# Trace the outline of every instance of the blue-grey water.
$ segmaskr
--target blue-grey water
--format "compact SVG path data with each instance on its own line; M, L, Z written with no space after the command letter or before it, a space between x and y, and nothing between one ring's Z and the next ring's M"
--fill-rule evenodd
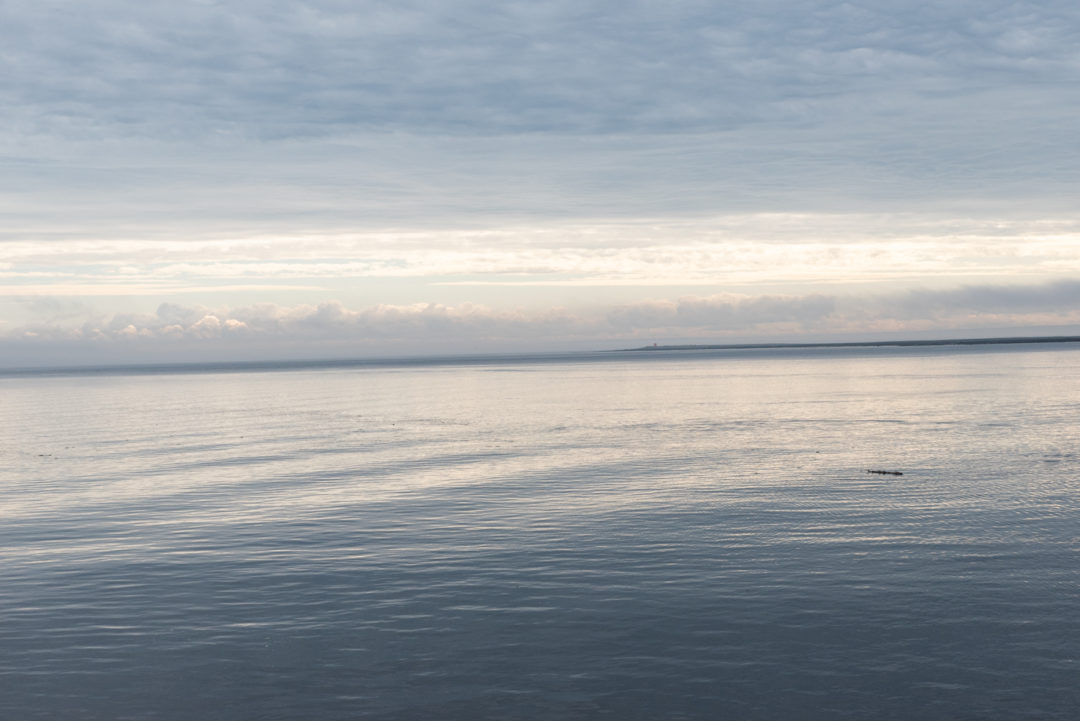
M15 374L0 380L0 719L957 719L1076 719L1080 714L1080 351L1074 345L636 354L248 371ZM867 474L866 469L901 471L903 476Z

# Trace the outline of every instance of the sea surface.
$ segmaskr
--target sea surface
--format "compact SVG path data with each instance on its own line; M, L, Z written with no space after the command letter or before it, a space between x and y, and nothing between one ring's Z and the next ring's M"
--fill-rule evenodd
M0 375L0 720L479 719L1075 719L1080 717L1080 347L1022 346L827 349L601 354L249 368L209 367Z

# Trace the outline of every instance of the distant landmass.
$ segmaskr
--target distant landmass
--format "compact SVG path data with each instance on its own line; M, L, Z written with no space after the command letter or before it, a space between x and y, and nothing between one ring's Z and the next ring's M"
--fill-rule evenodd
M1037 337L970 338L921 340L894 340L838 342L786 343L707 344L661 345L656 344L635 348L619 349L626 352L649 351L720 350L802 348L884 347L908 347L958 345L980 345L1034 343L1061 343L1080 342L1080 336L1041 336Z

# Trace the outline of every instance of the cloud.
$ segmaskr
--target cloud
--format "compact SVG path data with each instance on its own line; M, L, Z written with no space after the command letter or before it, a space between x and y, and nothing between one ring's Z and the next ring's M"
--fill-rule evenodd
M1068 279L1037 285L998 286L988 285L968 285L954 289L909 291L886 302L879 302L880 313L890 312L896 318L936 318L951 314L967 313L985 315L1068 313L1080 309L1080 280Z
M79 325L37 324L11 330L0 342L12 359L56 364L59 357L69 365L81 358L107 362L143 360L200 360L346 357L581 348L601 349L648 342L743 342L758 340L797 342L804 339L889 332L904 335L933 331L941 335L960 328L967 336L982 328L1026 334L1029 326L1080 326L1080 280L1023 286L967 286L950 289L868 295L741 295L687 296L674 301L654 300L574 310L563 308L505 311L475 304L448 305L440 304L378 305L353 310L336 301L290 307L265 304L229 309L162 304L155 314L117 314Z
M1067 277L1080 274L1080 222L1076 220L943 219L913 214L771 214L735 215L678 221L524 224L460 231L393 230L242 238L53 243L37 241L0 243L0 258L9 268L0 272L0 296L144 296L166 299L177 294L241 293L251 301L270 299L283 292L312 291L307 300L333 297L346 288L363 288L356 280L376 279L402 287L433 283L410 294L431 302L459 301L452 288L532 287L534 296L561 287L693 286L746 291L757 285L828 283L833 286L883 282L913 282ZM63 272L42 275L41 267L63 267ZM356 294L342 298L356 304Z
M1074 209L1072 189L1080 179L1072 129L1079 107L1080 13L1074 3L997 0L924 4L779 0L758 3L534 2L522 0L402 1L131 2L107 0L65 3L10 0L0 11L0 202L9 235L47 239L104 238L171 231L264 233L286 226L294 232L378 225L471 225L491 219L677 216L758 211L863 211L869 209Z
M797 296L779 296L771 295L752 297L726 294L706 297L685 297L675 301L649 301L630 304L608 311L606 318L612 330L625 333L637 333L641 331L672 332L691 332L740 331L766 328L776 324L787 324L790 328L805 331L816 327L835 310L836 298L821 295Z
M61 130L185 135L213 130L270 138L327 133L343 127L445 133L714 131L761 121L799 125L823 118L845 100L871 99L879 112L917 95L926 98L1011 83L1073 83L1077 13L1073 3L995 0L912 6L901 3L774 0L760 3L561 1L538 4L524 0L414 0L394 3L278 0L176 3L97 0L73 4L23 1L6 2L2 38L11 67L19 69L7 88L20 107L34 109L25 120Z
M1066 318L1068 312L993 290L955 292L941 288L1002 288L1080 275L1075 193L1080 173L1074 127L1080 108L1080 6L1063 0L950 0L931 4L774 0L753 3L532 0L304 0L82 1L7 0L0 7L0 298L4 330L21 327L40 343L63 337L77 348L231 348L273 353L273 343L309 343L313 353L363 353L370 345L422 349L444 343L587 343L589 338L723 337L727 334L837 332ZM9 299L65 295L108 309L31 307ZM855 285L890 288L888 298ZM147 314L162 299L176 307Z

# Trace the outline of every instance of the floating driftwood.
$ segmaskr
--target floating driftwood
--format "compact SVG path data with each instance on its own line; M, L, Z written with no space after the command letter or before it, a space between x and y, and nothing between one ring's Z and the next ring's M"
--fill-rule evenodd
M875 474L888 475L897 476L901 476L904 474L898 471L880 470L867 469L866 473Z

